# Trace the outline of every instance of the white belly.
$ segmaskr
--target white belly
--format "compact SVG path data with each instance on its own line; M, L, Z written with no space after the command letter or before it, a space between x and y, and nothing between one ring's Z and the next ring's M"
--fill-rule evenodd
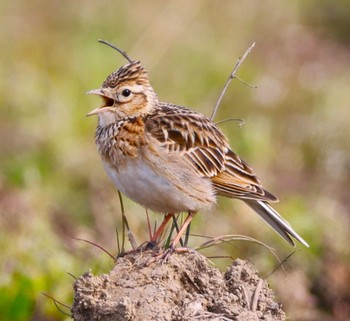
M150 166L136 157L136 159L131 159L123 165L123 168L118 170L110 167L107 163L103 162L106 171L118 189L129 198L145 207L157 212L168 213L168 212L175 213L186 211L196 211L204 208L208 208L215 203L215 196L212 190L211 184L208 179L200 178L196 178L194 183L198 186L191 188L188 182L184 182L184 189L178 188L166 178L153 170ZM179 179L176 175L175 179L178 181L189 175L183 175Z

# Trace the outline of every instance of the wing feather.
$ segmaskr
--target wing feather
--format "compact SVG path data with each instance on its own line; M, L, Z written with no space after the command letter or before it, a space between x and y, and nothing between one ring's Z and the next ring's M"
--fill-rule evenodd
M147 132L149 133L160 142L163 148L169 152L178 151L184 152L184 157L191 161L200 175L204 177L213 177L225 169L225 153L228 148L228 143L226 138L218 128L208 119L202 115L181 107L174 105L170 109L168 104L155 115L151 115L145 122Z
M216 125L205 116L180 106L162 103L160 103L158 112L151 115L145 120L146 132L159 141L163 149L170 153L173 152L181 152L194 166L194 168L200 176L211 178L216 193L227 197L268 201L277 201L277 198L270 193L263 189L252 168L230 149L227 139Z

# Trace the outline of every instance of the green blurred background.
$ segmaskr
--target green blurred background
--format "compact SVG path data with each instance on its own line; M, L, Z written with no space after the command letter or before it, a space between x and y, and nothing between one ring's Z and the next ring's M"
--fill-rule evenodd
M68 305L72 303L73 279L67 272L77 276L90 269L95 273L106 273L114 264L102 251L73 238L84 238L95 242L114 253L117 251L115 229L121 226L120 210L116 191L104 172L94 145L95 119L85 117L86 113L100 104L98 98L84 95L87 90L98 88L107 75L125 63L125 59L108 47L97 43L98 37L110 41L127 51L133 59L140 59L149 71L152 83L161 100L186 105L209 116L235 61L254 41L257 45L239 70L238 76L259 88L252 89L237 81L231 83L216 117L217 121L230 117L245 119L245 124L241 129L234 121L219 125L230 138L232 148L253 167L267 189L278 195L281 201L276 207L311 245L310 250L297 245L297 251L284 265L286 271L278 270L267 278L291 320L350 320L350 310L349 187L350 181L350 6L348 0L264 1L205 0L151 1L82 1L39 1L1 0L0 5L0 165L0 267L0 320L69 320L41 292L47 293ZM254 237L274 247L281 260L294 251L241 202L219 198L218 207L211 212L197 215L191 232L205 235L242 234ZM258 245L238 241L231 245L219 245L202 253L208 256L223 255L249 259L263 276L269 274L278 262L271 254ZM125 198L126 210L132 230L140 243L148 239L145 210ZM231 259L212 259L224 271ZM204 240L192 236L190 246L196 246ZM152 222L161 218L151 213Z

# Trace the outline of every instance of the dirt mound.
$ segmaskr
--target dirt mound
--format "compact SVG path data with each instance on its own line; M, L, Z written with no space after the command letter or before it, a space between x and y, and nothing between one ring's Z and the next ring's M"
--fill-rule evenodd
M76 280L74 287L75 291L74 304L72 310L74 320L81 321L104 320L108 321L129 320L155 321L160 320L164 321L207 320L239 320L243 321L264 320L285 320L285 315L278 304L273 301L274 297L266 282L259 278L256 271L251 268L249 263L238 259L234 261L224 275L204 257L196 252L192 251L184 253L175 253L171 255L166 263L152 257L152 252L131 253L117 259L115 267L109 274L94 277L89 271Z

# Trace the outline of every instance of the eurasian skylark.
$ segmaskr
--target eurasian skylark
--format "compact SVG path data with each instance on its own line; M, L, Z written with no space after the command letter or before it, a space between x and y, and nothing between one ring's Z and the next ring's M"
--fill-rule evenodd
M207 117L195 111L176 105L159 101L156 93L150 84L148 74L139 61L133 61L122 52L130 62L108 76L100 88L87 93L102 96L103 105L87 115L98 115L98 124L95 139L105 169L119 191L134 201L155 212L168 213L165 222L175 213L188 212L188 216L176 237L172 241L171 248L173 249L196 212L204 209L209 210L216 202L216 196L219 195L242 200L258 214L279 234L290 244L294 245L292 237L308 247L308 244L293 229L268 203L279 201L276 197L264 189L250 166L231 150L227 139L219 128ZM161 231L157 231L155 241Z

